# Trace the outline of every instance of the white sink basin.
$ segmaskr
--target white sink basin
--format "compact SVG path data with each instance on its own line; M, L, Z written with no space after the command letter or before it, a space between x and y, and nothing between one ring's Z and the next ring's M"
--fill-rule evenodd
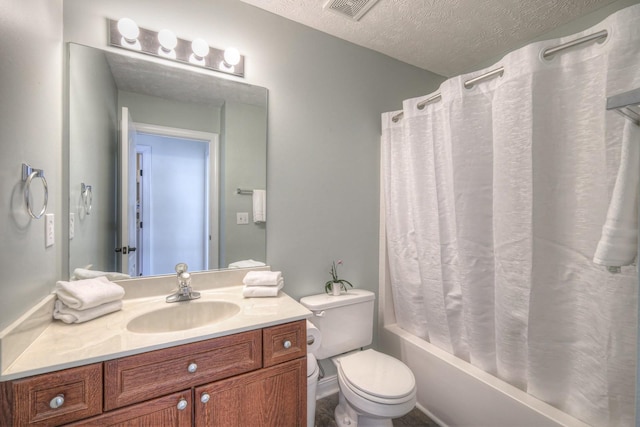
M205 326L217 323L236 315L240 312L240 307L236 304L230 302L220 301L188 301L168 304L167 306L138 316L129 321L126 327L130 332L141 333L165 333L186 330Z

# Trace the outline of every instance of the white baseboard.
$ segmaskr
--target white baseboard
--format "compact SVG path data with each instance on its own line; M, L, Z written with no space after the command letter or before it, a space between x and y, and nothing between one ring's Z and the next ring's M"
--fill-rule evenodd
M339 389L337 378L337 374L320 379L318 382L316 392L316 399L321 399L336 393L340 390Z
M416 409L420 410L422 412L426 415L439 426L442 427L448 427L447 424L446 424L427 409L420 404L418 402L416 405Z

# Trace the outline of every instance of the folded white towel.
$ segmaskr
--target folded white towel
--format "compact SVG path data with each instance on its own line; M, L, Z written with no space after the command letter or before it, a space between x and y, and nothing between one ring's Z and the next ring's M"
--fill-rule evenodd
M234 262L229 264L227 268L246 268L255 267L266 266L266 264L262 262L253 260L254 259L250 259L246 260L243 260Z
M276 297L281 289L283 288L284 284L282 281L276 286L243 286L243 297L247 298L252 297Z
M249 286L279 286L283 281L282 273L279 271L249 271L245 276L243 280L244 285Z
M128 274L117 272L107 272L95 270L91 270L86 268L75 268L71 280L78 280L89 279L103 276L110 280L118 280L129 279L132 277Z
M259 190L253 189L253 217L254 223L259 223L266 222L266 190Z
M54 291L59 299L68 307L77 310L83 310L96 307L102 304L122 299L125 292L122 287L109 281L106 277L101 276L96 278L69 282L65 281L57 281Z
M60 300L55 300L53 317L69 324L72 323L82 323L122 309L122 300L118 300L106 303L92 308L81 310L76 310L69 307Z
M602 234L593 258L594 263L610 267L618 267L632 264L637 256L638 232L638 214L637 210L640 173L640 168L638 164L638 159L640 155L640 127L627 120L625 124L622 143L620 165L617 176L605 223L602 229Z

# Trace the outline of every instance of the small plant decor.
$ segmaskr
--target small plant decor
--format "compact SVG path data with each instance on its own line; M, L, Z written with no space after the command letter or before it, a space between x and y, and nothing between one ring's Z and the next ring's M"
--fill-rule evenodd
M335 295L339 295L341 290L347 291L346 284L353 288L353 285L348 281L344 279L339 279L337 271L337 266L343 264L342 259L336 262L334 261L331 268L330 273L332 278L325 283L325 293Z

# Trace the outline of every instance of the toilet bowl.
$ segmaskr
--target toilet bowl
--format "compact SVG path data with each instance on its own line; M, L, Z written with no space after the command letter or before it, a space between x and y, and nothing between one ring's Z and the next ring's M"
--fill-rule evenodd
M416 399L416 388L415 377L409 368L402 362L388 355L369 349L332 359L337 368L340 393L338 406L335 412L335 418L338 425L367 427L368 426L392 426L391 419L405 415L415 407Z
M370 345L372 341L374 294L368 290L354 289L338 296L323 294L304 297L299 301L314 314L309 320L320 332L322 337L321 345L314 352L316 359L331 359L336 366L339 391L339 403L335 411L335 421L338 426L361 427L392 427L391 419L403 416L415 408L416 398L416 384L414 375L408 367L401 361L372 349L361 351L356 349Z

